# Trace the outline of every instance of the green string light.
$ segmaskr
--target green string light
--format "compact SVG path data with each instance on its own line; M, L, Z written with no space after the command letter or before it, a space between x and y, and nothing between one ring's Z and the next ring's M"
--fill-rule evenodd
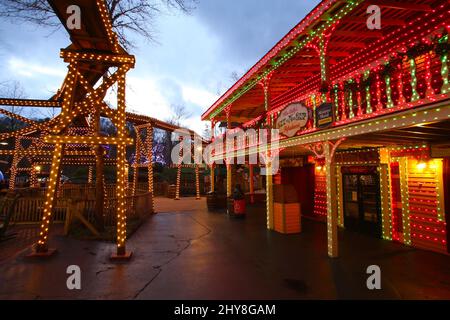
M387 107L390 108L394 107L394 104L392 98L391 78L389 75L388 75L386 75L385 79L386 87L387 103Z
M371 114L373 111L371 105L371 100L370 85L366 85L365 89L366 93L366 99L367 105L366 110L366 114ZM370 76L370 70L366 70L364 74L365 77L364 78L366 81Z
M410 59L410 68L411 78L412 96L411 101L413 102L418 100L421 98L420 97L417 90L417 72L416 63L414 58Z

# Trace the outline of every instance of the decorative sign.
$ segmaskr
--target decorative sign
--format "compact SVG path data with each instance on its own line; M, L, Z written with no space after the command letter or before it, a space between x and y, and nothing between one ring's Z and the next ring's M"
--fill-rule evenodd
M293 103L283 110L278 118L277 123L277 127L280 131L281 134L286 136L291 137L295 136L298 131L306 126L309 119L309 111L307 107L300 103Z
M301 158L292 158L280 159L279 161L280 167L284 168L283 167L287 168L292 167L300 167L304 166L304 162L305 162L303 157L299 157Z
M324 128L328 127L334 122L334 118L333 105L330 103L324 103L322 104L316 108L316 127L319 128Z

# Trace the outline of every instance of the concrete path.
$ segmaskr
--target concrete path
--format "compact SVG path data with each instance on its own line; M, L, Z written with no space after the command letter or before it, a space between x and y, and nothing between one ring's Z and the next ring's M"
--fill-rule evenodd
M299 235L283 235L267 231L265 227L265 208L251 208L246 220L229 220L225 214L207 212L205 200L197 201L191 198L185 198L179 201L160 198L156 200L157 215L151 217L128 241L128 248L135 253L131 262L119 264L110 262L108 258L115 246L111 243L83 241L52 235L50 245L59 249L58 254L48 260L26 260L24 250L0 263L0 299L240 299L369 299L378 298L397 299L450 299L450 256L424 251L346 231L340 234L341 257L333 260L326 257L326 226L320 223L304 220L303 233ZM382 275L382 291L369 291L366 286L366 268L373 264L381 266ZM72 264L80 266L82 273L82 291L69 291L66 286L66 268Z

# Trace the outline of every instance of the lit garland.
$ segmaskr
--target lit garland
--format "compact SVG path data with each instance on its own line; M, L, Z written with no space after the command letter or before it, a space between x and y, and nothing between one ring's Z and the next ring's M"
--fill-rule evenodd
M416 69L416 65L415 58L411 58L410 61L410 70L411 78L412 96L411 101L413 102L419 100L420 98L420 97L417 91L417 82Z
M92 184L93 180L93 166L89 166L88 169L88 184Z
M153 214L154 210L154 188L153 161L153 127L150 123L146 128L146 139L147 149L148 177L147 175L148 181L148 190L150 194L151 198L151 211Z
M327 216L327 196L325 168L325 163L320 162L316 162L315 171L315 179L314 202L314 214L321 216Z
M376 132L380 130L387 130L404 126L411 125L433 121L444 120L449 118L450 110L450 106L444 106L426 110L411 112L407 114L395 114L388 118L380 119L374 119L370 122L354 124L350 124L346 126L338 127L331 130L319 131L315 130L307 131L302 135L284 139L279 141L279 148L288 148L294 146L302 145L347 137L372 132ZM259 146L250 147L246 149L236 150L236 156L243 156L257 153L261 151ZM225 154L215 154L212 160L220 160L225 158ZM391 109L384 109L385 113L392 110L396 110L396 108Z
M118 53L119 51L119 46L117 36L115 32L113 30L109 11L104 0L96 0L96 4L99 10L101 19L102 19L103 25L106 30L109 39L111 44L113 44L114 50L114 52Z
M393 161L399 163L400 180L400 184L402 204L402 214L403 236L403 243L411 246L410 223L410 210L408 186L408 170L407 163L406 159L399 159L393 158Z
M338 256L337 221L336 196L335 184L336 184L335 178L336 174L335 173L336 167L333 163L333 152L331 149L330 143L327 140L324 144L324 151L326 167L326 176L327 212L327 230L328 256L334 258Z
M200 192L199 175L199 167L197 164L195 167L195 171L196 187L196 199L199 200L200 198Z
M336 167L337 175L338 175L337 180L337 198L338 196L337 206L338 224L340 227L344 227L344 217L343 219L344 214L343 207L342 209L343 203L343 184L341 170L341 165L337 165Z
M349 88L348 92L349 96L348 98L349 104L348 102L349 112L349 119L353 119L355 116L353 109L353 91L352 89L353 79L350 79L348 83L349 84Z
M386 88L387 104L387 108L392 108L394 105L392 98L391 78L391 77L388 73L385 77Z
M0 98L0 105L7 106L18 106L39 107L60 107L61 103L58 101L35 100L25 99L8 99Z
M126 255L125 240L126 242L126 208L125 203L126 189L125 189L128 178L126 171L126 144L123 142L127 141L126 136L125 93L126 87L124 74L118 79L117 106L117 113L119 117L119 125L117 128L117 134L118 138L122 143L117 144L117 186L116 190L117 202L117 255L122 256Z
M443 84L441 89L441 93L443 94L447 94L449 92L450 88L449 76L448 59L449 61L448 56L449 54L448 49L441 51L441 75L443 80ZM446 35L439 40L439 44L447 44L448 46L448 39L449 37L447 33Z
M135 57L127 55L111 55L105 54L87 53L72 51L65 50L61 50L60 57L63 58L64 62L79 61L95 61L95 60L103 62L108 62L116 64L130 64L132 68L135 63Z
M436 192L437 198L436 202L437 212L437 219L440 221L445 223L445 196L444 192L443 171L443 164L442 160L433 160L438 163L436 163L435 181L436 187Z
M334 94L335 112L335 121L341 120L340 119L339 114L340 105L339 104L339 86L340 85L336 84L334 86Z
M370 82L365 86L366 98L366 103L367 105L366 110L366 114L370 114L373 112L371 104L371 97L370 86ZM371 73L370 70L368 70L364 73L365 79L364 77L365 81L371 77Z
M383 167L379 167L380 184L381 188L380 196L382 213L381 218L382 216L382 238L386 240L392 240L392 234L390 230L392 223L390 218L391 208L390 203L391 201L389 195L390 195L389 178L389 173L388 164Z
M54 150L51 169L47 189L45 201L43 211L42 221L40 231L38 243L36 250L38 252L48 252L48 237L50 221L51 221L52 210L55 203L55 197L56 187L59 175L60 167L60 161L62 154L62 148L63 148L61 144L56 144Z

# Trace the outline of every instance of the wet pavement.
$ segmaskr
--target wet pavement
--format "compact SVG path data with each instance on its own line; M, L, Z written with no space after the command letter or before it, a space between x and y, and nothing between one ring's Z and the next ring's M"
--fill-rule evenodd
M179 201L157 198L156 209L160 213L148 219L128 242L128 248L135 254L129 263L111 263L108 258L114 248L113 243L74 240L54 233L49 245L58 249L58 253L47 260L30 260L25 258L28 248L0 262L0 299L221 299L408 299L450 299L450 256L409 248L402 245L347 231L340 233L340 259L329 259L326 254L326 224L303 219L303 233L299 235L283 235L265 230L265 208L250 208L246 220L229 220L225 214L207 212L205 200L197 201L191 198L185 198ZM368 276L365 271L369 265L377 265L381 267L382 290L370 291L365 284ZM81 267L82 290L68 290L66 268L70 265L77 265Z

